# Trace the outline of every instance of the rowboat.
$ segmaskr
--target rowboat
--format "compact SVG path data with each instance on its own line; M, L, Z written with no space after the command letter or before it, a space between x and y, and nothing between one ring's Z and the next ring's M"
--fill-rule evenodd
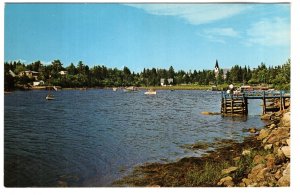
M150 95L156 95L156 91L152 89L151 89L147 91L143 94Z

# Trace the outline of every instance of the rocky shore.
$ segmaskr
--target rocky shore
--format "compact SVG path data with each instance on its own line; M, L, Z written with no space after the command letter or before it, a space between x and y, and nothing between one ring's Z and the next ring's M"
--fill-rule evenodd
M290 117L290 111L289 109L284 112L278 112L262 116L262 119L266 119L272 121L269 125L259 131L255 137L258 142L260 142L260 146L257 150L263 151L259 154L253 155L252 162L252 166L250 170L240 181L234 182L232 175L239 167L230 167L221 171L228 173L227 176L222 178L216 185L223 186L236 186L245 187L268 186L290 186ZM242 156L251 155L252 150L243 150L242 154L236 158L241 158Z
M260 130L253 128L249 129L252 135L246 138L243 143L227 142L225 146L218 148L212 152L201 157L196 157L184 158L176 162L164 164L165 163L152 163L137 167L131 174L113 183L113 186L136 186L159 187L168 187L172 186L185 187L193 186L204 187L251 187L268 186L272 187L279 186L290 186L290 109L283 111L275 112L268 114L262 116L262 120L266 120L270 123Z

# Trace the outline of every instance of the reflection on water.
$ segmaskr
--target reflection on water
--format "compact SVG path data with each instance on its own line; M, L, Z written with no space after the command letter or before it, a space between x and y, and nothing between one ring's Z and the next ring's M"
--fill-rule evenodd
M218 115L209 116L199 114L204 111L216 112L220 111L220 96L219 92L201 91L158 91L156 96L146 96L143 91L132 93L126 93L122 91L102 90L90 90L82 91L70 90L64 91L54 92L55 100L49 101L45 100L46 91L17 91L5 96L4 143L5 186L109 186L112 181L129 172L133 166L146 162L173 161L186 156L198 156L205 152L204 150L193 151L184 149L183 145L201 141L210 143L222 139L233 139L241 142L245 135L249 135L241 129L252 127L259 127L264 126L257 115L262 111L257 102L250 102L249 107L249 117L222 117Z

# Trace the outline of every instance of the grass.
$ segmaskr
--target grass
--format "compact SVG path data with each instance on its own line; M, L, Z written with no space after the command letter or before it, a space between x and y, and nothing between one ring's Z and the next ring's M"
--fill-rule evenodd
M253 162L254 157L257 155L265 156L271 152L269 151L267 151L261 148L261 149L252 150L250 154L250 155L241 156L239 160L237 162L236 160L235 166L239 167L238 168L232 175L235 181L239 181L247 175L255 165Z
M213 186L222 178L221 171L230 165L228 163L227 161L222 161L220 162L205 162L203 168L201 168L197 166L195 166L187 172L186 176L185 185L188 186Z
M176 85L174 86L156 86L140 87L146 89L165 90L210 90L212 89L212 85ZM217 88L218 90L222 90L224 88L222 87L227 87L227 85L218 85Z

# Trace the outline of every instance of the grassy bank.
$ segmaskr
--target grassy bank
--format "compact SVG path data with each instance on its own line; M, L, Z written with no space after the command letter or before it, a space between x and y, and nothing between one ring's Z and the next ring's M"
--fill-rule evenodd
M176 85L174 86L153 86L143 87L139 87L142 89L146 89L146 90L150 89L161 90L212 90L212 85ZM217 90L221 90L225 87L226 89L227 85L218 85L215 89Z

